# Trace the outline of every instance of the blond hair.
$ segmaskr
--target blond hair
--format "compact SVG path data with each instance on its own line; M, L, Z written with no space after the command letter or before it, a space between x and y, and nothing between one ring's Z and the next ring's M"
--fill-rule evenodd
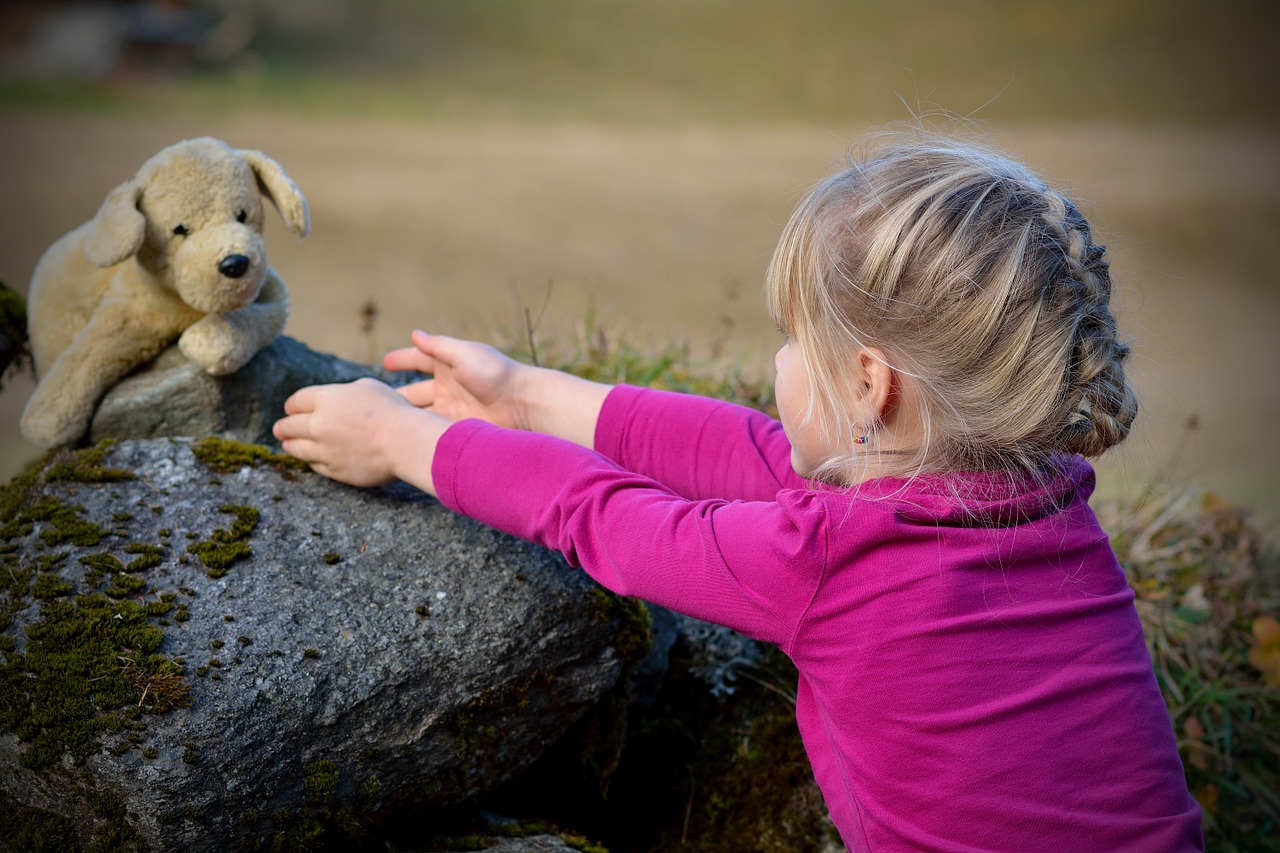
M841 450L813 473L814 478L843 483L857 482L873 457L877 473L903 475L958 470L1041 470L1059 451L1094 457L1126 438L1137 412L1137 400L1123 373L1129 347L1119 341L1109 302L1113 285L1104 252L1076 206L1024 167L980 147L931 139L900 144L822 181L791 215L767 274L767 301L774 320L799 344L811 380L809 417L819 421L829 436L843 436ZM904 385L903 403L915 406L924 431L920 447L893 455L875 453L876 424L859 424L849 414L851 358L865 346L879 348ZM849 432L870 432L874 440L855 449Z

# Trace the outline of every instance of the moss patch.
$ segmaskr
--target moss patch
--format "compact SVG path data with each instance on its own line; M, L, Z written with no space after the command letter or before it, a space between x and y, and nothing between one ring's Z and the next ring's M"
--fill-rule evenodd
M66 817L19 803L4 792L0 790L0 810L4 815L5 830L0 834L10 850L34 853L64 853L81 849L72 824Z
M116 443L111 440L104 440L93 447L72 451L66 451L55 455L44 471L43 478L46 483L62 482L103 483L134 479L134 474L126 469L107 467L102 464L108 451Z
M236 849L289 853L293 851L373 849L365 837L379 802L382 787L377 775L365 776L345 797L337 794L342 775L337 764L331 760L323 759L307 765L303 773L303 795L305 803L295 808L285 808L270 815L270 832L264 836L256 834L237 839ZM247 825L259 821L257 809L249 809L240 817Z
M85 519L83 510L48 492L52 483L100 484L132 479L131 472L103 464L111 443L50 456L0 488L0 629L9 629L18 613L34 605L39 609L20 636L0 635L0 731L15 734L23 748L18 764L36 773L58 773L98 818L89 850L132 850L142 845L120 798L96 789L90 776L65 768L67 758L73 768L102 748L103 737L115 734L108 748L115 754L142 747L143 717L190 704L190 693L182 663L156 653L164 635L155 620L172 606L177 594L170 593L143 604L135 599L149 585L144 573L162 564L166 549L151 543L119 543L133 517L115 517L112 531ZM0 839L12 849L76 849L69 822L41 817L38 810L16 807L4 811L21 819L3 821ZM17 540L28 538L36 531L36 553L23 553ZM72 549L104 545L107 549L71 559Z
M253 507L231 504L225 504L219 507L220 511L234 516L235 520L229 527L214 530L209 539L195 542L188 546L187 551L196 556L207 569L209 577L217 579L224 576L233 564L252 555L252 550L246 541L258 524L260 517L259 511Z
M201 463L217 473L226 474L244 467L266 465L283 471L294 470L307 470L307 464L287 454L275 452L263 445L252 444L211 436L192 445L192 452Z

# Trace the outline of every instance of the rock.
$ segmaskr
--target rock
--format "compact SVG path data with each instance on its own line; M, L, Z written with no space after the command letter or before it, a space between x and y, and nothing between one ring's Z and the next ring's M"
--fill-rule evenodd
M576 842L576 846L570 846L570 841L561 836L543 833L516 838L495 838L484 835L476 839L480 846L473 849L486 853L581 853L583 847L581 842ZM468 847L451 846L437 850L425 851L425 853L448 853L451 851L464 850Z
M416 374L389 374L383 370L314 351L294 339L282 336L257 354L240 371L224 377L213 377L185 358L175 344L153 361L124 379L103 396L91 424L88 439L91 444L107 438L124 439L181 436L193 437L218 436L246 442L274 444L270 426L282 415L284 402L295 390L308 385L347 382L370 375L394 384L414 378Z
M0 803L29 823L45 816L104 847L194 851L298 845L348 838L395 815L439 811L470 801L528 766L617 684L648 646L647 617L642 605L610 595L552 553L485 528L405 486L359 491L287 466L285 457L227 443L151 438L65 454L7 485L0 499ZM12 822L0 840L35 837ZM235 428L251 430L261 411L250 408ZM252 465L235 461L236 451L265 458ZM155 377L183 372L157 363ZM196 450L221 452L201 462Z

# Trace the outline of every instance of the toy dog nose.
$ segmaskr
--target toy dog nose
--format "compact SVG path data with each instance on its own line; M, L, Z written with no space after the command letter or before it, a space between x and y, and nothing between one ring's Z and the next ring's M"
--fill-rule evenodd
M219 262L218 269L223 276L234 279L242 277L246 272L250 265L250 261L248 257L240 254L234 254L226 257Z

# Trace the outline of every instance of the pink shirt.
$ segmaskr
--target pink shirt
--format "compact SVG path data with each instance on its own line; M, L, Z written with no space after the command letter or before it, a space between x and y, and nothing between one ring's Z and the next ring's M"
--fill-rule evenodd
M816 778L845 844L853 851L1176 851L1202 849L1199 808L1187 789L1167 711L1156 684L1129 586L1087 502L1095 481L1087 462L1072 458L1045 487L982 475L870 481L851 493L809 486L791 470L789 444L778 422L751 410L701 398L621 386L610 392L600 416L593 452L557 439L465 421L448 428L438 447L432 474L443 504L495 527L559 551L605 586L778 645L799 668L797 720Z

